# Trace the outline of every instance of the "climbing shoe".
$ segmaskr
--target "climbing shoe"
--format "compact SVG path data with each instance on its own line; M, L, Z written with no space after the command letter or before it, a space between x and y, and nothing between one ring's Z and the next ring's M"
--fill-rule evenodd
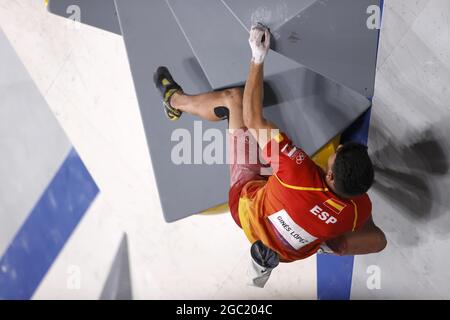
M160 66L154 74L154 82L161 95L163 99L163 104L166 115L170 120L174 121L179 119L183 112L173 107L172 107L170 102L173 95L177 92L183 93L182 88L174 81L168 69L164 66Z

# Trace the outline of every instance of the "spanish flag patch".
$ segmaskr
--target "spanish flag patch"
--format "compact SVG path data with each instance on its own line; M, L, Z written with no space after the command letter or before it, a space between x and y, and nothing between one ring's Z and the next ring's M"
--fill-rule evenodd
M345 209L346 205L346 204L342 202L332 198L324 202L324 206L331 210L332 211L337 214L339 214Z

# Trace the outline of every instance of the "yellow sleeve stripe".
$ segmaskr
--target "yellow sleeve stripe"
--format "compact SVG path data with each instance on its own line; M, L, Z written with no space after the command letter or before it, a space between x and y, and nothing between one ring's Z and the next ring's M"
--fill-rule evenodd
M321 188L303 187L290 185L285 183L275 174L276 179L280 182L280 184L287 188L295 190L304 191L309 191L322 192L326 192L330 190L327 188Z
M244 233L250 242L250 243L254 243L258 240L254 233L253 234L252 228L250 224L249 213L249 205L250 201L246 198L240 198L239 200L239 204L238 211L240 223Z
M279 133L273 138L279 145L284 139L284 138L282 134L280 133Z
M357 223L358 217L358 209L356 204L352 199L351 201L354 206L355 210L355 215L354 220L353 227L352 231L355 231Z

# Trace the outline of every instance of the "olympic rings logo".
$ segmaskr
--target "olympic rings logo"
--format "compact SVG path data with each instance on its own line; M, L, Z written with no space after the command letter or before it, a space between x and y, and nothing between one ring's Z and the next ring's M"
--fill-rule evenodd
M300 152L298 156L296 158L296 162L298 165L302 164L302 162L306 159L306 155L302 152Z

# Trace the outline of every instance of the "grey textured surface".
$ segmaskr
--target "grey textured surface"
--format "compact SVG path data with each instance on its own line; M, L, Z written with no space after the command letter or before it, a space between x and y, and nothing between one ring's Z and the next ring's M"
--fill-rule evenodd
M373 204L374 221L385 231L388 241L387 249L378 254L355 257L352 290L352 299L450 299L450 259L448 253L450 245L450 138L450 92L447 87L450 80L450 46L448 34L450 27L450 2L443 0L406 1L386 0L380 46L380 55L369 143L376 170L376 182L370 194ZM369 288L367 284L374 275L373 269L378 267L380 288Z
M256 23L262 21L272 30L275 30L312 4L317 0L236 0L221 0L248 30Z
M199 119L186 114L178 121L174 122L169 121L164 114L159 93L154 87L153 80L153 74L159 65L165 65L169 67L175 78L183 87L186 92L195 93L212 90L177 24L166 2L162 0L153 1L135 0L133 6L129 6L129 1L117 0L116 2L134 81L153 166L165 219L170 222L183 218L227 201L228 195L229 178L228 167L224 165L174 165L171 160L171 151L174 144L171 140L172 133L175 129L185 128L193 132L193 121ZM214 123L203 122L203 129L218 128L224 132L227 126L226 122Z
M221 88L243 84L247 77L251 54L251 50L248 44L248 32L225 6L221 1L195 0L190 0L188 6L184 0L167 0L185 36L208 79L213 89ZM272 51L265 62L265 75L269 76L282 73L300 67L299 64L277 53Z
M373 97L374 90L377 49L378 30L370 30L367 26L367 8L371 5L379 5L379 0L322 0L316 2L274 31L277 40L275 50L280 53L335 81L352 89L367 97Z
M121 32L115 8L114 0L49 0L48 10L52 13L67 18L71 16L71 11L67 12L69 7L75 5L79 7L81 15L80 14L81 21L79 22L86 24L118 34L121 34Z
M46 102L0 28L0 152L1 156L0 167L0 176L2 181L0 185L0 253L4 251L49 183L69 152L71 147L70 143L48 106Z
M132 289L132 284L131 279L129 258L128 249L128 239L127 234L124 234L121 240L120 245L118 249L103 289L99 300L133 300Z
M267 82L271 88L280 93L274 95L280 98L276 106L264 109L265 117L272 121L292 139L295 143L303 148L308 154L312 155L333 138L344 130L360 115L370 107L370 101L358 94L338 84L334 83L323 77L303 69L304 73L299 70L292 70L290 75L284 74L281 79L268 77ZM313 90L313 94L301 96L302 89L297 91L295 87L283 86L283 81L292 81L292 83L305 83L303 89L309 88ZM301 78L308 79L303 82ZM306 78L302 76L306 73Z
M152 74L160 64L168 66L185 91L192 94L244 83L251 54L247 43L248 32L221 1L192 0L187 7L185 2L178 0L148 2L141 0L134 0L132 7L126 0L116 0L116 5L132 71L165 219L169 221L174 221L227 201L229 174L227 165L186 165L178 166L172 163L170 155L174 144L170 142L172 131L182 127L193 133L193 121L198 119L184 114L182 119L174 123L167 121L163 115L160 96L153 86ZM327 79L272 51L267 60L265 114L291 136L296 143L312 154L350 124L371 105L368 100L343 86ZM227 123L203 123L203 129L218 128L224 132Z

